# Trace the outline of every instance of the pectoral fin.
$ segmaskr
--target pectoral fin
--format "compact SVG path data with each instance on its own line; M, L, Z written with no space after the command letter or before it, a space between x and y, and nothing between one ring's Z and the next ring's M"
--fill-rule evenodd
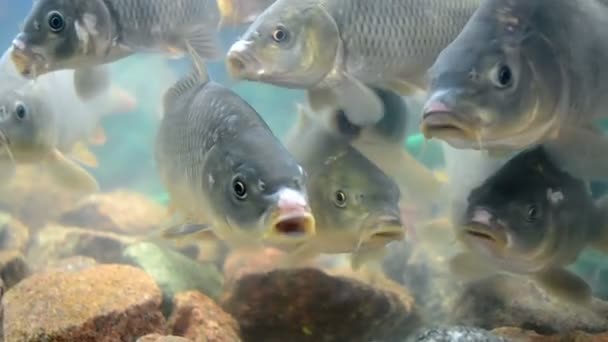
M72 149L71 154L75 159L85 165L93 168L98 167L98 162L96 156L88 148L83 142L79 142L74 145Z
M608 158L606 158L606 151L608 151L608 137L604 135L598 130L593 127L586 127L572 127L562 128L557 139L544 144L546 150L557 165L574 177L591 181L595 180L599 181L608 179Z
M370 126L375 124L381 120L384 115L384 106L381 100L372 89L353 77L345 73L337 86L332 89L335 94L339 108L342 108L351 123L358 126Z
M330 89L326 88L312 88L307 90L307 98L308 104L311 110L315 112L323 110L328 108L332 108L332 109L337 107L337 99L334 93Z
M55 149L51 152L46 160L45 168L56 181L63 186L78 192L91 193L97 192L99 189L99 185L93 176L75 162L68 159L59 151Z
M591 289L585 281L570 271L563 269L550 269L537 274L532 277L537 283L540 286L550 294L555 296L563 300L580 305L585 305L590 302L592 295Z
M462 280L469 281L474 281L484 279L498 272L490 265L483 261L481 257L470 252L466 252L457 255L449 261L449 269L454 275Z

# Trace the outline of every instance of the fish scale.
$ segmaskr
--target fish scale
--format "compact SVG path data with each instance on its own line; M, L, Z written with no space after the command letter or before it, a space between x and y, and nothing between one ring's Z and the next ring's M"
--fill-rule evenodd
M364 78L379 82L387 75L414 76L414 82L424 73L434 58L460 31L481 1L479 0L430 1L424 0L387 0L381 1L351 0L326 0L325 5L338 24L346 53L346 71L358 76L362 74ZM429 12L434 14L436 25L428 25ZM379 76L376 70L384 70Z
M189 31L194 24L207 25L211 27L219 22L219 11L214 2L197 0L105 0L119 17L115 19L122 30L121 35L122 42L130 46L149 46L159 42L165 42L167 38L183 36L184 31ZM211 19L206 22L203 18Z

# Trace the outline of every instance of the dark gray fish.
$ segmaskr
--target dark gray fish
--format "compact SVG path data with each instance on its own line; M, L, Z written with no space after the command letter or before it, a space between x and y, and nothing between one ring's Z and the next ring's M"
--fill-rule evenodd
M22 30L14 40L12 58L20 73L27 77L36 77L42 74L61 69L79 69L109 63L139 52L162 51L173 56L178 56L187 52L205 58L215 58L220 55L216 34L220 18L219 10L215 0L36 0L26 19Z
M383 112L381 100L375 95L370 86L394 90L405 95L426 89L425 73L441 50L455 38L479 4L480 0L386 0L380 1L358 0L277 0L258 17L239 41L232 46L227 57L227 65L232 75L237 78L263 82L291 88L308 89L311 108L316 111L324 107L343 107L352 123L363 126L375 123L380 120Z
M520 150L543 143L556 161L574 175L586 179L608 179L608 160L604 153L608 148L608 140L603 137L600 131L593 128L593 121L608 116L608 69L605 62L608 58L608 43L604 40L608 33L608 4L597 0L484 0L457 38L440 53L430 71L430 85L428 101L425 105L421 129L427 138L438 138L457 148L502 151Z
M472 191L468 198L468 206L460 222L456 224L457 236L468 248L468 252L457 256L451 261L456 273L476 277L498 272L506 272L529 276L550 292L564 299L585 304L590 298L591 292L588 284L564 268L574 263L583 249L589 246L608 252L607 208L604 203L596 203L592 197L587 183L571 176L556 166L542 146L523 152L515 156L493 175Z
M274 135L256 111L233 91L208 80L203 67L203 76L195 72L176 83L167 93L164 100L165 113L160 125L156 148L156 159L161 179L170 195L172 210L182 215L189 227L209 227L213 234L234 247L256 247L268 245L284 248L295 247L315 234L315 221L310 209L306 188L306 175L303 169Z
M289 133L286 139L286 145L289 150L305 169L309 177L307 187L316 224L316 235L292 253L289 257L297 261L321 254L352 253L352 264L354 268L381 255L385 245L393 241L402 240L405 235L399 207L400 192L396 183L369 160L349 144L348 140L328 130L314 118L309 109L299 106L298 122Z

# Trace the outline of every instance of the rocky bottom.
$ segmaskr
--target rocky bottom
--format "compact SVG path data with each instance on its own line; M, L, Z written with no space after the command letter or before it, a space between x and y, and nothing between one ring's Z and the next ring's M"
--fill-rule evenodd
M281 270L274 268L281 253L275 250L229 252L217 241L192 242L175 246L148 238L164 218L165 209L140 195L123 191L95 195L78 200L56 196L56 192L38 190L35 202L21 191L10 203L0 203L0 270L2 302L2 337L6 342L39 341L136 341L140 342L309 341L389 342L432 341L608 341L608 304L597 297L589 308L577 308L553 301L526 279L500 276L465 285L454 280L447 271L439 254L411 243L390 246L383 273L370 270L354 272L338 259L329 262L317 261L299 269ZM53 210L37 210L31 206L52 206Z

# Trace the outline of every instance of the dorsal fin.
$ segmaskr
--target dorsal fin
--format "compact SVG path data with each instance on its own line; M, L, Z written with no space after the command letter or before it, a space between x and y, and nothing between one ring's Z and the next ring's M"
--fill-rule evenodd
M179 80L171 87L167 90L163 98L163 107L165 113L169 112L172 107L173 107L183 94L187 93L188 91L197 86L207 83L209 79L206 66L197 66L191 71Z

